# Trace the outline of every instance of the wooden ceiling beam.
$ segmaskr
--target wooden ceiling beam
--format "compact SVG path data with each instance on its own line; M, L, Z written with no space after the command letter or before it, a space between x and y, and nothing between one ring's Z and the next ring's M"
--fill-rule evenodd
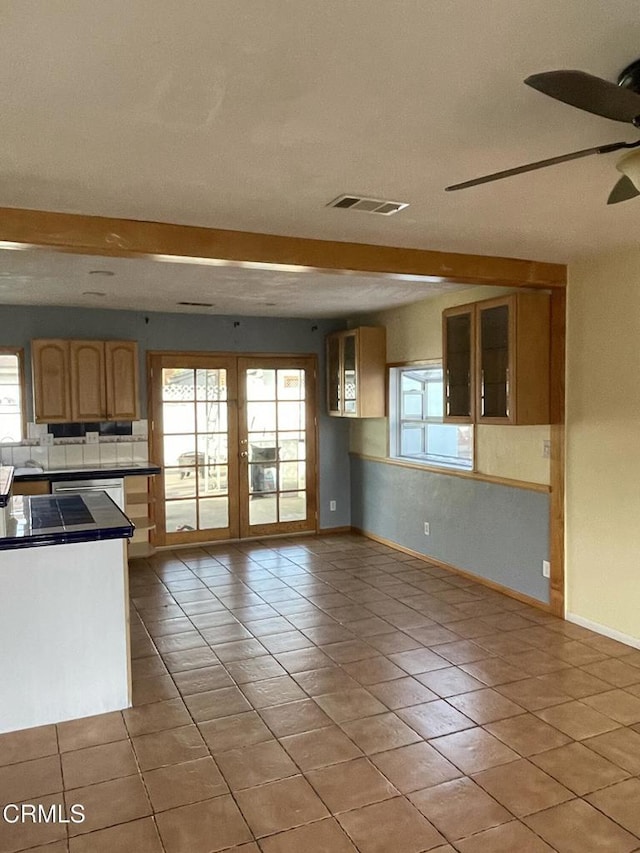
M243 265L262 267L308 268L318 272L388 276L405 275L444 282L541 288L562 288L566 286L566 265L518 259L303 238L143 221L11 208L0 208L0 247L43 249L90 255L183 261L188 263Z

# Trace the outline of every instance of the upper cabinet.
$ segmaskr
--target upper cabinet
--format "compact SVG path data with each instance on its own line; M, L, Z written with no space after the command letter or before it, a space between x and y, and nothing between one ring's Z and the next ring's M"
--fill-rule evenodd
M445 421L453 423L469 423L473 421L474 411L474 323L475 315L474 306L467 305L444 310L443 315L443 358L444 413Z
M69 379L69 342L64 340L41 339L32 341L31 348L34 400L34 418L37 423L66 423L71 421L71 403Z
M445 404L445 421L519 425L549 424L550 352L550 298L548 294L519 292L507 296L446 310L443 315L443 336Z
M385 411L386 333L384 327L360 327L355 329L331 333L327 338L327 400L329 415L355 418L384 417Z
M137 345L135 341L53 340L33 340L32 345L33 381L36 423L93 422L139 419Z

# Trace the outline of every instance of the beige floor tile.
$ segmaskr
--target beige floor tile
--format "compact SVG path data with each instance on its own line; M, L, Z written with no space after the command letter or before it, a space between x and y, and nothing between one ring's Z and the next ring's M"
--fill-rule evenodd
M154 812L158 812L184 805L208 799L228 793L228 787L211 756L180 764L168 766L145 772L143 776Z
M327 667L334 667L335 665L331 658L326 655L320 649L314 648L286 652L275 655L276 659L287 672L293 674L315 670Z
M128 733L123 721L121 711L107 714L94 716L58 724L57 729L60 753L64 752L116 741L128 739Z
M53 755L37 759L8 765L0 766L0 809L9 803L20 803L35 798L57 793L63 790L59 755Z
M101 782L136 774L138 770L134 753L129 740L110 743L73 751L62 754L62 769L66 789L83 787Z
M412 675L444 668L450 665L448 661L428 649L417 649L389 655L389 659L408 674Z
M124 720L131 737L169 729L191 723L191 717L181 699L172 699L135 708L126 709L123 713Z
M0 853L12 853L32 848L41 845L54 844L54 848L60 845L67 834L66 825L59 822L31 822L31 821L12 823L2 818L0 822ZM61 793L42 797L29 798L29 805L43 808L47 814L54 808L54 813L66 815L65 803ZM10 816L9 821L19 814L11 808L8 813ZM2 803L3 810L7 804ZM49 853L48 845L45 849ZM66 853L66 844L64 848Z
M573 667L539 677L539 681L546 688L552 688L560 691L572 698L579 699L612 689L611 685L580 669Z
M199 729L210 750L214 754L236 748L266 741L272 739L272 734L255 710L241 714L208 721L199 724Z
M460 665L460 669L487 686L494 686L520 680L526 677L527 673L517 666L509 663L499 658L490 658L488 659Z
M275 781L298 774L299 770L279 743L275 739L254 745L216 754L216 761L232 791L253 787L268 782Z
M526 757L570 743L571 739L566 735L531 714L525 714L491 723L485 724L484 728L520 755Z
M420 740L420 736L394 713L388 713L342 723L342 728L351 740L366 754L371 754L406 745Z
M295 701L307 698L305 693L289 675L242 684L240 688L251 704L256 710Z
M626 770L635 775L640 775L640 734L628 728L620 728L614 731L585 740L585 746Z
M184 701L193 719L197 722L202 722L228 716L252 710L251 705L238 687L232 686L185 696Z
M342 668L331 665L325 668L294 673L293 677L303 690L313 697L334 692L359 688L361 685L345 673Z
M336 820L332 818L328 818L262 839L261 844L263 853L318 853L357 853L356 849L350 841Z
M374 684L369 687L370 692L381 701L389 710L395 710L420 704L434 700L438 698L437 694L430 690L413 677L402 677L389 682Z
M305 773L307 779L333 814L354 809L399 795L398 791L379 771L369 760L362 758Z
M286 671L277 661L275 657L269 656L260 656L249 659L234 661L226 665L228 671L232 678L240 685L272 678L286 676Z
M251 834L239 810L231 796L225 795L199 803L191 804L160 813L156 818L158 828L166 853L212 853L253 840Z
M285 652L299 650L305 648L311 648L315 645L311 640L299 631L290 630L285 633L265 636L261 637L261 642L270 653L274 655Z
M154 821L151 817L141 819L96 831L70 839L70 853L116 853L116 851L135 851L135 853L164 853Z
M630 853L638 848L638 839L633 836L583 800L576 799L530 816L523 819L525 823L555 849L559 853L585 853L585 841L589 849L601 853Z
M558 705L534 712L538 716L575 740L582 740L618 728L620 724L579 701L575 701L561 705Z
M177 672L173 674L173 679L183 696L209 691L220 688L233 686L235 684L224 667L218 664L213 666L186 670L182 672Z
M368 690L361 688L320 695L316 697L316 702L333 721L339 723L383 713L388 709L374 696L374 685Z
M492 652L481 646L476 644L470 640L460 640L460 641L430 646L430 648L446 660L455 665L477 661L493 657Z
M370 759L401 793L406 794L445 782L461 776L461 772L428 743L420 742L392 750L372 755Z
M151 814L151 807L142 780L139 776L130 776L123 778L104 782L90 786L74 789L65 793L65 799L68 810L74 802L84 805L85 820L83 823L69 825L69 835L83 834L122 823L126 823Z
M443 844L445 840L430 822L410 803L403 796L372 805L338 815L338 820L361 853L417 853L430 850Z
M510 700L491 688L483 689L450 697L447 702L477 724L484 724L511 717L524 713L524 708Z
M382 683L387 683L404 677L407 674L401 669L385 657L378 656L370 658L356 662L343 664L344 671L360 684L367 686Z
M270 729L276 737L281 737L322 728L332 724L332 720L313 699L304 699L299 701L270 707L261 710L260 715Z
M598 809L633 834L640 837L640 779L634 778L616 784L588 795L586 799Z
M425 739L433 738L470 728L476 725L469 718L453 707L446 700L438 699L424 704L398 710L397 715L408 725Z
M160 675L136 679L133 685L133 705L136 706L158 702L164 700L174 698L179 695L178 690L172 678L167 675Z
M322 767L360 757L363 753L344 732L336 726L282 738L281 743L301 770L305 771Z
M164 766L186 762L207 756L209 752L197 728L191 725L140 736L133 739L133 744L141 770L149 770Z
M523 824L517 821L513 821L491 829L486 830L466 839L457 842L458 853L554 853L553 849Z
M548 808L573 798L574 794L536 766L525 759L521 759L515 762L486 770L474 775L474 780L480 785L496 800L518 817Z
M262 837L296 827L328 816L329 812L306 780L301 775L236 792L236 800L248 824L256 837Z
M616 689L581 699L584 703L625 726L640 722L640 699L625 690Z
M409 799L447 839L454 841L508 821L513 817L499 804L471 779L464 778L450 781L410 794Z
M395 630L391 633L367 638L369 644L385 655L406 651L420 647L421 643L417 640L400 631Z
M470 675L457 667L449 667L442 669L420 674L414 678L420 682L440 697L445 698L485 687L484 683L474 678Z
M608 683L617 687L623 687L640 683L640 668L625 663L621 660L617 659L609 659L604 661L583 666L582 669L588 673Z
M531 757L531 761L572 791L581 796L621 781L628 777L628 772L607 760L581 743L570 743L564 746Z
M162 658L168 671L173 674L193 669L199 669L213 666L220 663L219 659L213 651L207 647L200 647L194 649L165 653Z
M474 728L434 739L430 744L435 748L457 767L467 774L475 773L496 766L516 760L519 756L489 733L479 728Z

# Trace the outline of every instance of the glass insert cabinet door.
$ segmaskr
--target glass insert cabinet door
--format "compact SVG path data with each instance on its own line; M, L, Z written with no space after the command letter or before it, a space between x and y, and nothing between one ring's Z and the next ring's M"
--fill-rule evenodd
M507 420L510 416L510 404L512 375L510 375L512 335L510 304L504 303L480 308L477 315L479 363L480 374L479 381L479 420Z
M314 531L316 522L315 435L315 357L244 357L157 353L151 355L152 453L164 470L156 480L156 520L158 543L165 545L301 531Z
M458 423L469 423L473 421L474 407L474 353L473 346L474 332L473 328L474 314L473 305L444 310L443 315L443 333L444 375L443 379L444 403L443 418L445 422Z

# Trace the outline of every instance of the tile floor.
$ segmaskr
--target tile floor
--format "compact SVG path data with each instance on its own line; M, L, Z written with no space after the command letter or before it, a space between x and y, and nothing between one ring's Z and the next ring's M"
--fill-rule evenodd
M0 825L0 853L211 853L226 850L236 853L453 853L629 853L640 848L640 652L527 606L446 571L357 536L329 536L200 548L163 554L130 566L134 707L126 711L0 736L0 801L85 806L84 824Z

